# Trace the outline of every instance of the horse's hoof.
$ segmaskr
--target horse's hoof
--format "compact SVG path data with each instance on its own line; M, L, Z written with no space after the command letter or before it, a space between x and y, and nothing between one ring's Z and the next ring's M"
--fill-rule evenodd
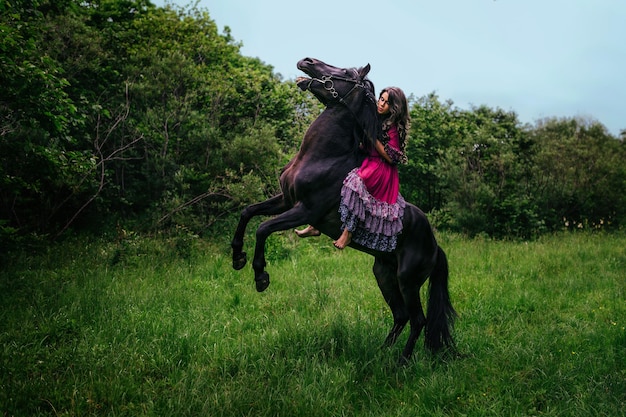
M236 270L240 270L246 265L247 261L247 256L246 252L242 252L237 255L233 254L233 268Z
M398 335L391 333L390 333L385 340L382 345L381 348L389 348L393 346L396 343Z
M258 276L260 277L255 278L256 285L256 289L258 292L262 292L266 290L270 284L269 274L268 273L264 271Z
M410 362L410 357L405 357L407 356L403 355L398 359L397 364L397 366L401 368L407 368Z

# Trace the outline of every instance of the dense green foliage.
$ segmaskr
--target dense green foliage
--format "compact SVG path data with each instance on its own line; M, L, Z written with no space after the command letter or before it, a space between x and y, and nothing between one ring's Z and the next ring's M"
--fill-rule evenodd
M238 45L227 33L221 36L207 13L193 9L187 11L157 8L146 1L99 0L95 1L13 1L2 4L1 71L0 217L5 235L12 230L56 234L72 226L80 228L136 220L149 227L166 227L175 223L200 230L243 203L275 192L277 172L297 145L291 138L300 137L310 118L303 106L310 100L290 82L282 82L269 67L258 60L241 56Z
M420 343L413 359L404 369L396 366L407 332L392 349L379 349L393 321L371 274L372 257L353 250L335 251L327 238L300 240L293 233L271 236L269 266L274 281L265 294L256 293L251 268L233 271L226 242L214 247L197 238L147 239L131 234L118 241L72 240L49 247L45 253L35 256L27 252L13 258L0 279L0 414L8 416L386 416L626 416L626 236L622 233L566 232L542 236L529 243L478 238L471 240L447 233L438 236L450 259L452 301L459 313L455 334L461 357L431 357Z
M600 123L577 118L541 120L533 127L521 125L515 113L481 106L468 111L454 108L451 102L443 103L432 94L418 100L412 107L413 129L409 148L410 162L401 172L402 189L406 197L431 213L437 225L473 235L483 233L496 237L514 237L531 238L545 232L569 228L617 228L626 223L626 148L623 137L619 140L610 135Z
M175 226L203 234L218 220L231 219L241 206L276 193L278 171L295 152L305 130L319 111L319 104L258 59L241 56L240 47L226 29L221 35L207 10L158 8L146 0L1 0L0 9L0 237L3 247L24 235L58 236L69 229L99 231L117 225L135 230L164 230ZM549 119L532 126L521 126L515 113L483 106L463 111L431 94L411 102L413 125L409 150L410 164L402 167L402 191L406 198L424 208L439 228L449 228L474 235L533 237L544 232L569 227L618 228L626 221L626 172L624 140L611 136L599 122L579 119Z

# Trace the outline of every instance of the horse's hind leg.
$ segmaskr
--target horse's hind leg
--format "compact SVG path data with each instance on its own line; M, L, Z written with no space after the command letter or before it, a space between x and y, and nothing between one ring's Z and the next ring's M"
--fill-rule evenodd
M273 215L285 212L290 207L286 204L282 193L262 202L245 207L240 216L239 222L232 241L231 241L233 269L239 270L243 268L247 261L247 253L242 250L244 245L243 241L247 225L252 217L259 215Z
M403 351L401 359L402 363L407 363L412 355L417 341L426 323L426 320L421 303L419 291L419 286L406 286L402 291L404 296L405 302L409 307L410 325L410 333Z
M420 288L424 283L427 277L423 271L420 272L419 267L412 262L409 264L399 268L398 281L404 302L407 307L410 323L410 333L403 351L401 359L401 363L407 363L412 355L417 341L426 324L426 317L423 310L420 294Z
M377 280L378 285L384 298L391 310L393 317L394 323L385 341L383 346L388 347L394 345L409 320L409 313L404 302L398 283L396 272L396 267L395 262L385 261L377 257L373 267L373 272Z

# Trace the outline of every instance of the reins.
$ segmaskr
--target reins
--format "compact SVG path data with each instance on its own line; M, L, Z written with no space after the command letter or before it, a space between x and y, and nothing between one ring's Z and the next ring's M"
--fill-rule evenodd
M355 92L357 88L361 88L365 91L366 97L371 103L376 104L376 100L372 92L367 89L363 80L359 80L338 76L328 75L330 76L323 75L320 79L311 77L306 89L309 89L313 81L319 82L337 101L345 106L350 112L366 136L367 136L366 130L358 116L348 104L345 100ZM353 87L341 98L334 87L333 79L354 83Z

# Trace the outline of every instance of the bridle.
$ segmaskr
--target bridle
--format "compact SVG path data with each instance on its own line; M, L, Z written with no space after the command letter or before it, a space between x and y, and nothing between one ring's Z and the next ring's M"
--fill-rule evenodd
M328 91L337 101L345 105L347 105L345 101L349 96L355 92L357 88L362 88L365 90L367 99L375 103L377 103L372 93L365 87L365 83L361 80L357 80L349 78L338 76L328 75L322 75L321 79L315 78L310 78L309 82L307 86L307 90L309 90L312 83L314 81L318 82L323 85L324 89ZM342 97L339 96L339 94L334 87L334 83L333 79L354 83L353 87Z
M366 87L366 83L362 80L330 75L322 75L320 79L311 77L307 86L307 90L310 90L310 87L313 81L319 82L332 96L336 100L347 108L357 122L364 133L367 130L362 126L362 122L351 106L346 101L358 88L362 88L366 94L366 99L375 105L377 101L373 93ZM341 98L339 94L334 87L333 79L353 83L353 87Z

